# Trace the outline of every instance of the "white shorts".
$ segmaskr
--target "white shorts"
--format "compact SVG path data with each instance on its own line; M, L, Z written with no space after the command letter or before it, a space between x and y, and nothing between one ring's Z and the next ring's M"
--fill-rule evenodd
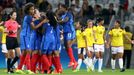
M94 47L95 52L104 52L104 44L102 45L95 44Z
M94 52L94 51L93 47L88 47L88 51L93 52Z
M124 53L124 47L111 47L112 53L112 54L123 53Z
M6 45L7 44L2 44L2 52L4 53L8 53L8 51Z
M86 49L84 48L79 48L78 50L78 54L81 54L86 55Z

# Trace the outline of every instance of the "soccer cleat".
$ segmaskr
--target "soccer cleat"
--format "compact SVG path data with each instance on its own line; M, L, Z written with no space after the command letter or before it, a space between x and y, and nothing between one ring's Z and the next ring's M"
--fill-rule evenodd
M91 68L88 67L87 70L87 72L92 72Z
M102 73L103 71L102 70L98 70L98 72Z
M47 72L47 74L49 74L53 73L54 69L55 68L51 67L50 68Z
M21 70L16 70L15 73L20 74L26 74Z
M75 64L72 62L70 62L68 66L68 68L70 68Z
M30 70L28 70L27 69L26 74L33 74L35 73Z
M79 70L80 69L77 69L73 70L73 72L78 72Z
M124 72L126 70L124 68L120 70L120 72Z
M56 70L55 70L51 73L54 74L60 74L63 73L59 71L59 72Z

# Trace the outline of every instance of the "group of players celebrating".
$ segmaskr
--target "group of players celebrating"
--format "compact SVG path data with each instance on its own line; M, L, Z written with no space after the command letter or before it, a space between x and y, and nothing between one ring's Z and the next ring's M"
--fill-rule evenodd
M10 15L10 20L6 21L5 24L5 31L7 35L6 40L6 45L8 50L8 54L7 67L8 73L14 73L13 66L20 58L20 61L18 67L15 72L24 74L22 68L25 64L27 70L27 74L32 74L36 73L37 68L41 73L45 73L50 74L54 71L54 73L56 73L61 74L63 70L62 65L60 61L60 55L61 43L62 37L64 40L64 45L67 53L70 59L69 66L67 67L72 68L73 72L78 72L82 63L82 61L86 64L87 68L87 71L94 71L94 65L98 59L98 72L102 72L103 60L104 47L105 45L108 49L111 45L112 53L112 57L111 61L112 69L113 71L115 68L115 61L117 57L119 60L119 66L122 72L126 71L123 67L123 60L122 58L124 49L123 48L123 40L124 36L134 45L134 41L128 38L124 29L121 28L121 24L120 21L115 21L114 27L109 31L109 38L106 42L105 33L105 28L103 25L104 21L102 18L98 18L97 21L97 25L95 26L94 27L93 20L89 20L87 21L87 25L83 27L82 23L80 21L76 22L75 28L74 25L74 19L73 15L64 4L61 4L60 7L55 13L49 10L45 13L43 12L39 12L39 10L35 8L34 4L30 3L26 3L24 10L25 14L23 21L23 24L21 28L20 38L20 49L18 44L17 39L17 31L20 26L19 25L15 20L14 16L16 16L16 11L13 11ZM77 43L78 53L78 63L74 57L72 47L72 45L76 39ZM12 56L12 51L14 48L17 54L16 57L15 56L11 62ZM22 53L19 53L21 48ZM52 66L56 67L55 68L54 70Z

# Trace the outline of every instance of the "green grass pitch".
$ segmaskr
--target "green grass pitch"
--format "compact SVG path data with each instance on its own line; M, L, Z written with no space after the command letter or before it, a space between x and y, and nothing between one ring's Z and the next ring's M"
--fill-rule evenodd
M87 72L86 69L81 69L79 72L73 73L72 70L68 69L65 69L62 74L59 75L133 75L134 75L134 69L129 69L128 71L128 69L124 72L120 72L120 70L118 69L113 72L112 71L111 69L105 69L104 68L103 73L98 73L97 71L93 72ZM10 75L6 73L6 69L0 69L0 75ZM15 74L9 74L12 75L24 75L24 74L17 74L13 73ZM35 75L44 75L42 74L32 74ZM49 74L52 75L56 75L56 74ZM26 73L25 75L28 75ZM58 75L60 74L57 74Z

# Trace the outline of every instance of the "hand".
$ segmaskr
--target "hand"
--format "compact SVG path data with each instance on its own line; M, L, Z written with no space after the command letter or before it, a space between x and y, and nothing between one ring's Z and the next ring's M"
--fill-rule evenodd
M34 18L32 18L32 22L33 22L37 19Z
M0 25L4 24L4 21L2 21L1 20Z
M110 48L109 44L106 44L106 48Z
M134 44L134 40L132 40L131 43Z
M42 23L46 23L50 21L47 19L44 19L42 22Z

